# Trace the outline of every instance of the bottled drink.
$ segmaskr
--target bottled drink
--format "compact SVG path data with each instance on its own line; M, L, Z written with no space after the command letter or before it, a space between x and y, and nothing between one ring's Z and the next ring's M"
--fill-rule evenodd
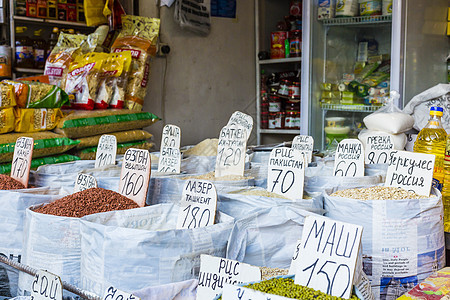
M15 49L16 67L21 68L34 68L34 56L33 45L32 40L28 37L27 32L27 27L22 26L18 26L16 29L17 38L16 36Z
M41 36L42 29L38 30L37 29L34 33L33 45L34 57L34 67L39 69L43 69L45 65L46 54L47 50L47 42L42 39Z
M445 229L444 227L445 232L450 232L450 139L448 136L447 140L445 156L444 163L444 185L442 191L442 198L444 209L444 223Z
M430 107L430 117L427 124L419 133L414 145L414 152L433 154L436 156L435 161L433 177L433 186L442 191L442 189L444 178L444 162L447 134L441 123L441 118L443 114L443 109L440 107Z

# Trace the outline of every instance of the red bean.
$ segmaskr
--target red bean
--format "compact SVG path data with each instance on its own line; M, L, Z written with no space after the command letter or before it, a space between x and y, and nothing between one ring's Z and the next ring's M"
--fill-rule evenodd
M1 174L0 175L0 190L6 190L21 189L25 189L25 186L20 182L7 175Z

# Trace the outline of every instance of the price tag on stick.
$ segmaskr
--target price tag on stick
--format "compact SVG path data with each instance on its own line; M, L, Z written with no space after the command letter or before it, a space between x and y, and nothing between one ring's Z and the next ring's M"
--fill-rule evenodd
M140 300L140 298L133 295L134 294L127 293L116 288L112 286L109 286L106 290L102 298L102 300Z
M119 185L119 193L133 200L141 207L145 206L151 170L150 153L146 150L131 148L129 148L125 153L123 160Z
M335 156L335 161L334 168L333 172L334 176L349 177L364 177L364 151L362 143L356 139L343 139L338 145Z
M96 156L95 164L95 168L99 168L108 165L115 165L117 149L117 140L116 136L112 135L102 135L100 138L97 149Z
M249 115L246 114L239 111L237 111L232 114L227 124L227 126L235 125L239 125L245 128L247 135L247 140L250 136L252 131L253 125L253 118Z
M354 274L363 230L362 226L337 221L324 217L311 215L306 217L302 234L302 243L300 247L299 255L301 258L296 264L295 283L301 285L316 289L333 296L349 299L352 291Z
M162 134L161 145L161 149L164 147L180 148L181 134L181 130L178 126L174 125L168 124L164 126Z
M160 155L158 165L158 172L171 173L180 173L181 163L181 154L180 149L181 131L178 126L168 124L164 126L162 136L162 141L160 151Z
M62 300L62 282L59 276L42 270L39 270L35 276L32 283L31 292L31 300Z
M231 125L223 127L219 135L218 150L215 167L215 177L220 177L228 175L232 175L243 176L244 172L247 137L246 131L241 125Z
M311 163L312 161L312 156L314 145L314 141L313 137L305 135L299 135L294 137L291 148L296 149L300 151L306 155L307 159L307 163Z
M26 187L28 187L29 173L30 173L32 156L34 146L34 142L33 138L25 137L19 137L16 142L15 145L12 163L11 173L11 177L22 183Z
M303 192L305 168L304 155L298 150L285 147L281 147L272 149L269 160L268 167L267 190L274 193L285 196L290 199L294 200L303 198Z
M177 229L189 229L208 226L214 224L217 202L217 194L215 186L210 181L195 179L188 179L184 185L183 190L182 199L181 199L177 222Z
M384 164L388 163L389 156L390 152L394 149L394 145L392 140L392 136L386 133L379 132L381 133L373 134L366 136L366 146L364 151L365 153L365 164Z
M97 188L97 182L94 176L86 174L80 173L79 172L75 181L74 192L74 193L88 189L93 188Z
M386 176L385 186L390 187L397 187L414 192L419 195L429 196L432 184L435 160L435 155L431 154L416 153L412 152L393 150L390 154L387 173Z
M200 265L199 280L196 299L200 300L207 299L213 299L222 292L221 285L215 284L215 282L221 282L233 284L239 284L249 282L257 281L261 280L261 272L259 267L254 266L237 261L203 254L200 255ZM211 280L211 278L217 278L217 280Z

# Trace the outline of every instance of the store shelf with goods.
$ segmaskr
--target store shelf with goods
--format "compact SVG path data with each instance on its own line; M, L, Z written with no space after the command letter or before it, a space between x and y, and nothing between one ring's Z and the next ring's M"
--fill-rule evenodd
M21 73L38 74L43 74L44 72L44 70L42 69L26 68L16 68L14 69L16 73Z
M258 61L260 65L274 64L293 63L301 62L301 57L292 57L288 58L271 59L261 60Z
M338 111L353 112L373 112L379 109L382 106L368 105L352 105L336 104L332 104L322 103L321 106L322 110Z
M87 23L77 22L65 21L53 19L36 18L32 17L18 16L13 16L13 20L14 19L16 23L37 23L41 25L56 26L70 26L86 28L93 28L95 27L90 27L85 24Z
M281 134L296 135L300 134L300 130L298 129L265 129L261 129L261 133L272 134Z
M360 16L356 17L338 18L322 19L321 21L324 25L329 26L356 26L375 25L383 23L392 23L392 15L378 15L376 16Z

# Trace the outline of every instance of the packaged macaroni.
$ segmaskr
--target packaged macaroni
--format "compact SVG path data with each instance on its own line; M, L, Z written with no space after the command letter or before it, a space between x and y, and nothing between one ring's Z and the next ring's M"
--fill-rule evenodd
M14 130L15 122L14 108L12 107L8 107L10 108L0 109L0 134L10 132Z
M2 82L0 82L0 108L3 108L12 107L16 105L16 101L15 97L14 88L11 86Z
M51 109L42 108L40 109L30 109L16 108L14 112L15 116L15 132L36 132L50 130L54 129L59 121L63 116L62 112L59 108Z
M9 85L13 88L15 95L17 106L23 108L59 108L68 102L68 97L66 93L61 89L54 85L39 82L23 81L4 80L3 83Z

